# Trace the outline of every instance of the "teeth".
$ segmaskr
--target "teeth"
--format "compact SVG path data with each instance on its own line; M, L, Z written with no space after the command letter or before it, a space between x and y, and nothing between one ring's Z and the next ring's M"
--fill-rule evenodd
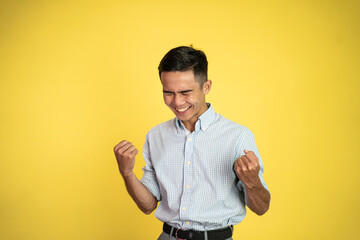
M180 109L176 109L177 111L182 112L183 112L190 108L190 106L188 106L188 107Z

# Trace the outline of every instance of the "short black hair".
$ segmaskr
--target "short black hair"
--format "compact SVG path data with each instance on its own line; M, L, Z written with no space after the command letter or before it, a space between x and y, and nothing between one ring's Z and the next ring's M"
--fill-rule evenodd
M203 51L195 49L191 46L180 46L170 50L163 58L160 63L158 68L160 79L161 77L161 72L181 71L183 72L192 70L195 78L200 83L200 87L202 87L204 83L208 80L207 78L208 62L205 54Z

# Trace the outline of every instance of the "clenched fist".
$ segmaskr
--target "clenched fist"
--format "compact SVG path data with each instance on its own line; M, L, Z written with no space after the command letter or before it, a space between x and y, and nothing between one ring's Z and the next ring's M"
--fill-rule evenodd
M259 161L256 155L251 151L244 150L245 155L243 155L235 161L234 166L237 177L244 183L246 187L250 187L251 188L258 185L260 181L260 179L258 175L260 168Z
M120 173L125 177L126 176L133 174L133 170L135 163L135 156L137 155L138 151L132 143L125 140L123 140L118 144L114 147L114 151L117 161Z

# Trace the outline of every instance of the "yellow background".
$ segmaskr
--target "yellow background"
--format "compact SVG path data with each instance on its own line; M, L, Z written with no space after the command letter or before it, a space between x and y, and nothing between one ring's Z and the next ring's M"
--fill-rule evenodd
M49 1L34 1L0 1L0 239L8 240L77 239L95 240L130 239L156 239L161 232L161 224L153 215L147 216L140 212L127 194L113 154L113 146L123 139L131 140L141 151L146 132L155 125L173 117L172 112L164 105L157 67L164 54L173 47L192 44L207 53L209 64L209 76L214 82L208 100L219 114L250 128L253 132L265 165L265 179L272 193L271 209L261 218L250 212L242 223L236 226L233 239L360 239L359 227L360 199L359 184L360 62L360 1L204 1ZM140 152L137 159L136 173L141 178L144 162Z

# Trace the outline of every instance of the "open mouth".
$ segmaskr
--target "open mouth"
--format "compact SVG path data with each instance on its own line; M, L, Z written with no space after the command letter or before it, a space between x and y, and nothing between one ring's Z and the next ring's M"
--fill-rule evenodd
M189 107L178 109L180 108L175 108L175 110L179 113L184 113L192 106L187 106Z

